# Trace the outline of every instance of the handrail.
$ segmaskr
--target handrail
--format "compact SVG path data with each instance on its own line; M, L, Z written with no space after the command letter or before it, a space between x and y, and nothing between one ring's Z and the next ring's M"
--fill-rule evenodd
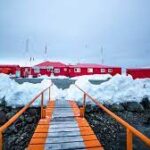
M36 101L35 100L41 96L41 118L45 117L44 116L44 110L43 106L44 96L44 91L45 93L48 89L49 91L49 101L50 99L50 95L51 87L53 84L50 85L50 86L46 88L37 95L25 106L11 118L3 125L0 127L0 150L2 150L3 144L3 138L2 133L11 125L18 119L18 117L22 115L31 105L32 104Z
M82 89L77 85L75 85L76 87L84 93L83 105L82 112L83 110L82 115L83 116L84 116L85 108L85 102L86 96L90 98L96 105L108 114L113 118L117 120L117 122L118 122L124 126L127 130L127 150L131 150L133 149L132 144L132 138L133 138L132 134L133 134L139 138L149 146L150 146L150 138L147 137L143 134L128 123L114 113L112 112L108 109L95 99Z

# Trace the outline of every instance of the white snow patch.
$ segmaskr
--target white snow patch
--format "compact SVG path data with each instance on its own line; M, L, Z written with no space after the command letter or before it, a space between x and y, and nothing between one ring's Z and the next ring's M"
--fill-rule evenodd
M45 79L40 83L35 84L27 82L23 83L24 84L19 84L13 80L9 78L9 76L4 74L0 74L0 100L4 98L6 101L8 106L16 107L17 106L22 106L28 103L40 92L46 88L50 85L51 85L51 80L47 80ZM45 95L45 99L44 103L46 104L48 100L48 92L45 92L44 97ZM40 98L38 98L34 103L33 105L36 106L40 104Z
M88 77L78 77L78 78L75 83L77 85L85 91L94 98L95 98L102 103L107 103L111 104L116 103L120 103L130 101L135 101L139 102L143 99L141 98L148 97L150 100L150 79L139 79L133 80L132 76L120 75L116 75L109 80L99 85L95 85L90 83ZM41 83L39 83L35 84L26 82L22 84L19 84L13 80L9 78L9 76L4 74L0 74L0 100L4 98L9 106L22 106L28 103L35 96L40 92L51 84L51 80L49 79L43 79ZM51 88L51 99L56 100L54 99L59 99L63 98L67 100L74 100L80 102L82 102L83 98L83 93L73 85L69 85L71 86L67 89L63 90L62 89L58 89L54 84ZM47 104L48 100L48 90L44 95L44 104ZM35 106L40 105L40 97L33 105ZM87 99L88 101L89 103L89 99ZM95 78L94 75L93 78Z
M148 97L150 100L150 79L141 79L133 80L132 76L120 75L119 74L113 77L109 80L99 85L94 85L89 82L87 78L78 79L78 80L74 83L80 87L90 95L94 98L95 98L102 103L107 103L111 104L116 103L120 103L130 101L135 101L139 102L143 99L141 98ZM77 101L81 101L83 98L83 93L78 90L77 89L74 85L71 85L69 89L66 89L65 94L66 92L66 99L74 99Z
M43 79L67 79L69 77L63 76L53 76L41 75L43 76L39 76L38 78Z
M95 80L106 80L111 78L113 77L109 74L96 74L94 75L84 75L70 78L73 79L77 80L80 79Z

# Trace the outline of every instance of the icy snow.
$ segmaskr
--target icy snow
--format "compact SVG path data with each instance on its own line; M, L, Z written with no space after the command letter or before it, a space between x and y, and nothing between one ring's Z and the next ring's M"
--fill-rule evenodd
M42 75L37 78L44 79L67 79L69 77L63 76L52 76Z
M120 103L130 101L135 101L139 102L143 99L142 98L147 96L150 100L150 79L139 79L133 80L131 76L121 75L116 75L113 77L108 77L111 78L111 79L99 85L95 85L90 83L89 80L92 79L96 80L95 79L99 78L97 75L96 76L84 77L77 77L76 80L75 84L77 85L87 92L93 97L100 101L102 103L110 103L108 104L116 103ZM0 74L0 100L4 98L9 106L21 106L26 104L35 96L42 90L49 86L51 84L51 80L49 79L43 79L41 83L39 83L35 84L26 82L22 84L19 84L13 80L9 78L9 76L4 74ZM51 91L51 99L53 100L63 98L67 100L74 100L80 102L82 102L83 97L83 93L72 84L69 88L64 90L60 89L59 89L54 85L52 86ZM47 103L48 99L48 93L47 91L44 95L44 100L45 104ZM40 105L40 97L34 104L35 106ZM102 76L104 77L100 77L100 78L105 80L107 76Z
M106 80L111 78L113 77L109 74L104 74L102 75L96 74L94 75L84 75L70 78L72 79L76 79L75 80L81 79L94 80Z
M150 100L150 79L140 79L132 80L134 79L130 76L122 75L117 74L119 75L116 75L109 80L99 85L95 85L91 84L87 78L78 79L75 83L77 85L83 89L85 91L98 100L102 103L107 103L111 104L116 103L120 103L130 101L135 101L139 102L141 101L143 97L148 97ZM69 89L66 89L65 94L66 99L74 99L77 101L81 101L83 97L83 93L78 90L77 89L74 85L71 85Z

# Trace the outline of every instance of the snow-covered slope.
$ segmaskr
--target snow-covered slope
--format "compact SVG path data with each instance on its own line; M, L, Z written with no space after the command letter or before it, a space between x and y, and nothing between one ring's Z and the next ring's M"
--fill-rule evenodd
M106 82L103 83L99 85L94 85L90 83L87 79L81 79L77 80L75 84L76 84L95 98L97 98L100 102L105 103L111 103L109 104L116 103L120 103L128 101L135 101L139 102L141 101L143 97L149 97L150 100L150 79L141 79L133 80L131 76L121 75L116 75ZM80 101L83 95L83 93L81 96L81 92L77 92L80 90L77 90L72 84L69 89L66 90L66 98L69 99L74 99L74 98L78 101Z
M92 78L84 77L80 77L76 78L76 80L75 84L79 86L84 90L90 94L92 96L97 99L102 103L120 103L128 101L135 101L139 102L141 101L143 97L148 97L150 100L150 79L141 79L133 80L131 76L121 75L116 75L109 80L99 85L94 85L89 82L89 78L90 80ZM49 79L45 79L40 83L34 84L26 82L22 84L17 83L8 76L4 74L0 74L0 100L5 99L7 103L7 105L12 106L14 107L19 105L20 106L24 105L27 103L36 95L42 90L47 87L51 84L51 80ZM54 85L53 84L51 91L51 99L55 100L56 99L63 98L69 100L71 100L82 101L83 95L83 93L73 85L71 85L68 89L62 90L63 89L59 89ZM44 94L45 100L45 104L47 103L48 97L48 92ZM39 105L40 101L39 100L33 105ZM93 76L93 79L98 78ZM104 79L106 78L102 77L100 77Z

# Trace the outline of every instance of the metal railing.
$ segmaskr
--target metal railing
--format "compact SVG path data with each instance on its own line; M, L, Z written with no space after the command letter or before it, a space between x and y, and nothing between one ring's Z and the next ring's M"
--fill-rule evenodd
M86 106L86 96L92 100L96 105L108 114L118 122L126 128L127 137L127 141L126 146L127 146L127 150L132 150L133 148L133 135L137 136L140 139L149 146L150 146L150 138L147 137L132 126L121 118L119 117L108 109L95 99L82 89L79 86L75 85L78 89L84 93L83 100L83 106L80 110L80 113L82 117L84 117Z
M45 117L45 113L44 104L43 105L44 101L44 91L45 93L48 89L49 94L48 92L48 97L49 99L47 100L50 100L51 86L54 84L51 84L51 85L42 91L36 96L25 106L11 118L3 125L0 127L0 150L4 149L3 148L3 132L18 119L31 105L41 96L41 118L44 118Z

